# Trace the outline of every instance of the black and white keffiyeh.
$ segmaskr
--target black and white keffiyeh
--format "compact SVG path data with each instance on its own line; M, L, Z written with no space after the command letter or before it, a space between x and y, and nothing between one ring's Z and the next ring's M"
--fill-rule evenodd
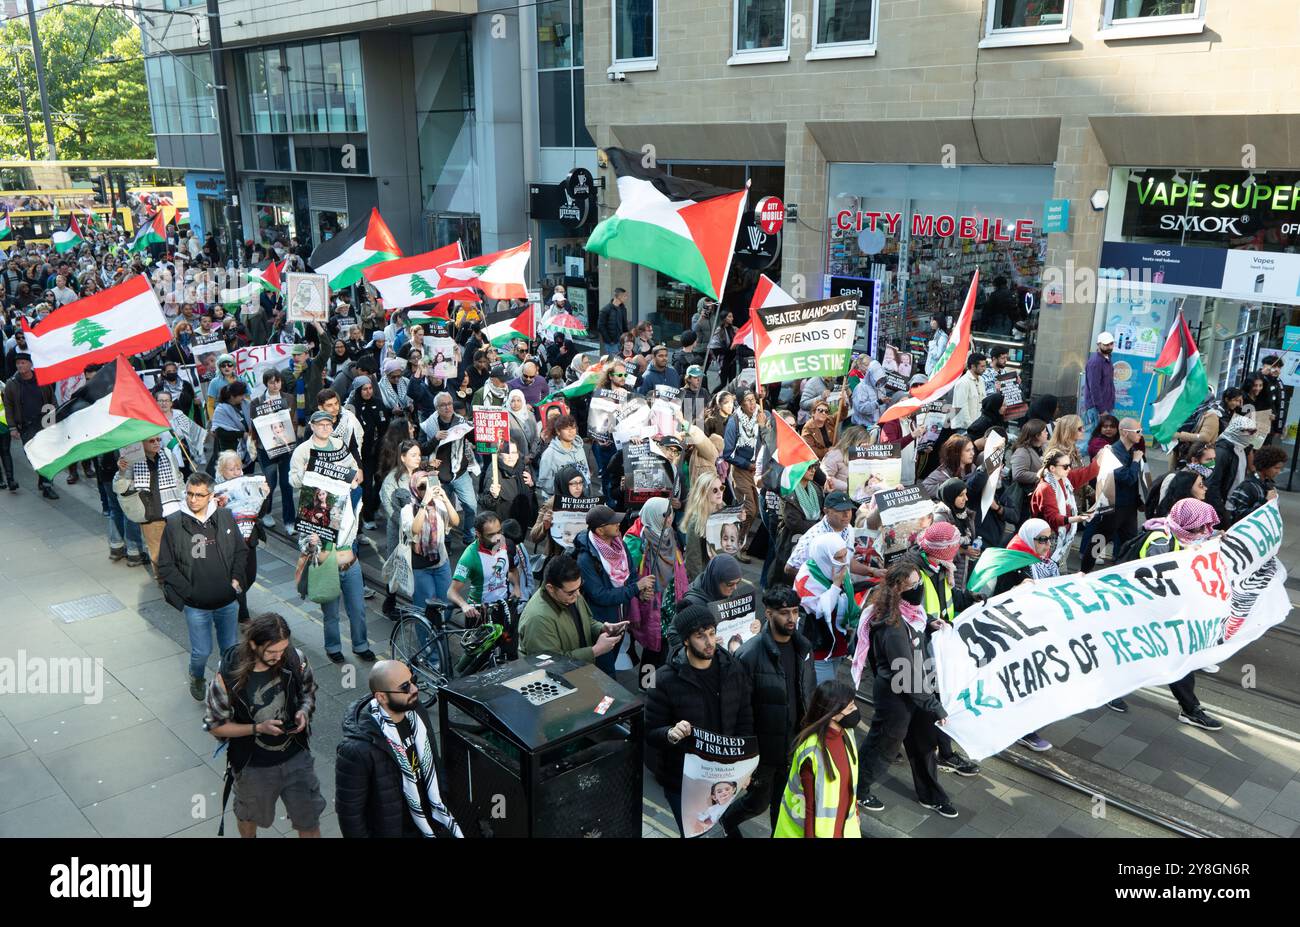
M414 822L425 837L434 837L433 829L426 817L420 790L422 789L433 817L457 838L465 836L449 810L442 801L435 771L432 748L427 730L417 712L409 712L405 717L410 721L419 767L419 782L396 725L373 697L368 706L372 717L379 726L402 774L404 798Z

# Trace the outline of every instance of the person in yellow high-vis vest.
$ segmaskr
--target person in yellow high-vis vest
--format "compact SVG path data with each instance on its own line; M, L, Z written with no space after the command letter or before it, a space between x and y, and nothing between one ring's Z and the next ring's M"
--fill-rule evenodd
M7 484L9 492L17 492L18 489L11 452L11 444L12 438L8 424L8 419L3 402L4 397L0 396L0 467L3 471L0 475L0 485Z
M861 720L853 689L844 683L829 679L815 689L801 732L797 735L789 773L773 837L841 838L861 836L855 798L858 763L857 751L852 732Z

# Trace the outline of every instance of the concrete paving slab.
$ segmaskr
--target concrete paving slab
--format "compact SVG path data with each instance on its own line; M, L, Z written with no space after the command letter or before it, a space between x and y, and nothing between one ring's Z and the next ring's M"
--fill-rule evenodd
M128 729L48 756L47 766L74 802L83 807L123 793L200 764L198 757L159 721L153 719Z
M152 719L153 715L128 693L121 691L95 704L83 704L49 716L21 723L17 727L19 732L39 756L46 757L82 743L122 731Z
M27 751L0 759L0 814L62 793L61 787L34 752Z
M187 652L168 636L151 628L136 633L124 635L99 642L96 646L96 655L103 659L105 667L112 672L123 670L169 656Z
M0 838L20 837L35 838L73 838L101 836L66 794L61 791L55 795L20 807L0 815Z
M222 779L212 771L201 764L96 803L83 809L86 816L104 837L152 837L169 836L191 827L198 821L211 822L220 812ZM216 825L210 824L214 836Z

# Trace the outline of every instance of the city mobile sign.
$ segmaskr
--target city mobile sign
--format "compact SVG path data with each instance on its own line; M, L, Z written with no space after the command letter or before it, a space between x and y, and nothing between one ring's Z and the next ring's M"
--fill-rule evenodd
M999 217L920 213L911 213L910 234L912 238L957 238L966 240L1029 243L1034 241L1035 221L1029 218L1012 220ZM906 231L903 212L839 210L834 217L835 226L840 230L875 231L880 227L888 236L898 236L901 230Z

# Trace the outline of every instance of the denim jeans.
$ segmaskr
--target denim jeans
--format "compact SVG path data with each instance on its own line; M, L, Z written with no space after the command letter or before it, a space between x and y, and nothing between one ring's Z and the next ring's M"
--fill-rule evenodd
M289 481L289 466L291 455L285 455L272 460L259 448L258 458L260 467L269 487L267 512L273 511L277 484L281 492L282 523L286 524L296 520L296 502L294 492Z
M474 540L474 521L476 516L477 500L474 488L474 480L471 472L467 471L444 486L449 496L454 496L460 503L462 510L460 524L463 541L468 545Z
M353 652L361 653L370 649L368 638L363 592L363 578L359 560L354 560L350 567L340 572L341 598L322 604L325 651L330 654L342 652L342 642L340 634L339 617L340 601L345 605L349 618Z
M102 503L108 511L107 520L107 530L110 549L119 549L125 544L127 554L131 556L139 556L145 547L139 525L127 518L121 508L119 500L109 484L98 483Z
M414 588L412 596L412 603L415 611L423 615L427 601L431 599L443 604L447 604L447 596L451 581L452 573L450 563L445 561L440 566L413 570Z
M190 637L190 655L189 672L192 677L202 677L208 659L212 652L212 630L215 625L219 653L223 653L237 643L238 632L237 628L238 602L234 600L218 609L198 609L187 605L184 610Z

